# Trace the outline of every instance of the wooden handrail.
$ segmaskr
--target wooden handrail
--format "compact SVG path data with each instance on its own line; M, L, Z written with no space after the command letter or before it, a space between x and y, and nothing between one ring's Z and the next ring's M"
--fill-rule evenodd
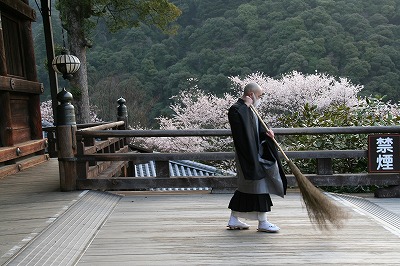
M89 154L77 157L77 161L146 161L153 160L157 161L178 160L202 160L206 161L215 160L232 160L235 156L234 152L199 152L197 153L117 153L119 154L113 153ZM289 151L285 152L287 156L291 158L302 159L336 158L344 158L367 157L367 150L316 150L314 151Z
M116 121L118 122L113 122L96 126L80 129L77 133L79 136L80 132L97 131L102 130L109 129L120 126L124 125L124 121ZM105 132L109 132L111 131L107 131ZM125 131L124 129L123 131Z
M299 128L272 128L272 129L276 135L309 135L332 134L364 134L387 133L400 133L400 126L351 126L347 127L321 127Z
M83 189L91 188L96 189L141 189L151 187L164 187L171 184L180 187L203 186L205 181L213 183L208 186L219 188L236 187L236 180L233 176L225 177L199 178L195 176L190 176L179 178L174 177L170 168L170 161L186 160L203 161L211 161L234 160L235 152L207 152L189 153L185 152L165 153L155 153L150 152L144 153L129 151L127 142L129 137L231 137L231 130L227 129L160 130L122 130L117 126L125 124L121 121L78 130L75 135L78 142L78 151L74 158L65 158L76 162L78 175L78 188ZM294 159L311 159L316 160L316 174L305 173L312 181L321 186L366 185L398 185L400 175L387 173L379 174L372 174L364 173L358 174L348 173L344 174L334 173L332 159L341 158L368 158L368 150L308 150L306 151L284 151L287 156ZM330 127L308 128L274 128L275 135L304 135L351 134L400 133L400 126L372 126L370 127ZM135 173L137 164L147 163L152 160L155 164L156 178L137 178ZM296 186L295 178L288 174L288 182L290 186ZM110 141L114 138L121 141Z
M198 130L120 130L104 131L100 130L82 131L76 133L82 136L99 137L109 136L112 137L191 137L214 136L231 136L231 131L227 129L200 129Z
M123 130L103 131L98 128L100 127L92 127L87 129L78 131L77 134L82 136L101 137L107 136L114 137L192 137L199 136L197 137L210 136L231 136L231 130L227 129L215 129L171 130ZM400 133L400 126L370 126L368 127L358 126L352 127L324 127L302 128L273 128L275 135L312 135L335 134L364 134L387 133Z
M102 125L110 123L111 122L98 122L94 123L90 123L80 124L76 124L76 126L79 130L80 129ZM46 132L49 132L56 131L57 126L51 126L49 127L43 127L42 130Z
M180 160L225 160L234 159L234 152L202 152L200 153L106 153L78 156L76 160L80 161L124 161L142 162L153 160L157 161Z

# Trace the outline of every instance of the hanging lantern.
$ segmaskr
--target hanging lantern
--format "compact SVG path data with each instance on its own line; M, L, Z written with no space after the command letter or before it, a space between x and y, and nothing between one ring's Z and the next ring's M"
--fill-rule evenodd
M80 67L80 61L76 56L72 55L70 55L68 50L64 49L61 54L61 55L55 57L52 62L52 66L54 70L58 73L62 74L64 79L68 79L69 80L75 72L77 72Z

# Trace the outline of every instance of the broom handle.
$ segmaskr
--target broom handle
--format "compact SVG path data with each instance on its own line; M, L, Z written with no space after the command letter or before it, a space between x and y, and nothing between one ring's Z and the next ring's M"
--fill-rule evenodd
M270 130L268 126L265 123L258 112L255 107L251 104L250 107L252 111L256 114L258 118L261 122L264 128L268 131ZM282 154L285 160L288 161L289 161L289 159L279 144L276 140L275 138L272 138L273 141Z

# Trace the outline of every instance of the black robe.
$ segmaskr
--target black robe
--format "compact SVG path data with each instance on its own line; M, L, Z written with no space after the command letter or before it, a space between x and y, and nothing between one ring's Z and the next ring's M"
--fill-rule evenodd
M258 119L241 98L236 103L231 106L228 113L228 117L231 128L236 154L244 179L249 180L259 180L267 178L265 168L260 162L258 154L263 154L261 158L273 162L277 162L280 176L284 192L286 195L287 181L275 145L272 139L266 135L266 130ZM264 150L260 153L260 148ZM258 126L258 135L257 132L257 124Z

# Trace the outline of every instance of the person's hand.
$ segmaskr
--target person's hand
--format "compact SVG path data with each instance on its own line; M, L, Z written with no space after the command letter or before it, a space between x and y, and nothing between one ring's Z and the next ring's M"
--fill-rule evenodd
M248 96L244 96L243 98L244 102L247 106L249 106L253 104L253 102L252 98Z
M271 129L266 131L267 136L268 136L273 139L274 137L274 133Z

